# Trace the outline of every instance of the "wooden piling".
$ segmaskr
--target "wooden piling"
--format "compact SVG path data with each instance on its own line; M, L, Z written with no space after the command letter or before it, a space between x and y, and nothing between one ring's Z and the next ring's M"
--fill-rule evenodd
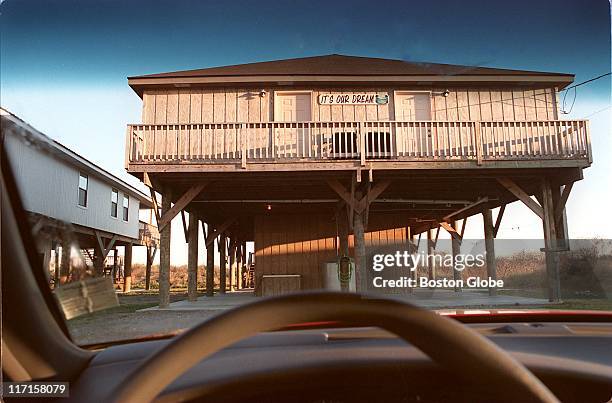
M557 302L561 300L560 279L559 256L559 246L557 232L557 227L555 221L555 212L553 198L553 189L549 180L544 178L541 188L542 188L543 228L545 244L545 255L547 276L548 296L550 302Z
M226 237L223 233L220 234L218 244L220 260L219 279L219 292L224 295L226 292L227 273L226 268Z
M483 219L485 243L486 258L487 268L487 275L493 279L497 279L496 268L496 262L494 242L494 226L492 216L492 210L488 208L482 211ZM489 296L494 296L498 293L496 287L489 287Z
M214 239L208 241L210 242L206 248L207 261L206 266L206 295L210 297L214 296L214 263L215 243ZM209 225L208 229L208 233L213 231Z
M188 260L187 264L188 276L188 301L196 301L197 299L198 254L198 232L199 221L194 212L189 213L188 236Z
M457 257L460 253L461 241L457 236L451 236L451 244L453 263L453 279L455 280L455 284L454 291L459 293L461 290L461 286L457 285L462 278L462 271L458 271L456 268ZM456 231L458 227L458 223L455 219L451 224Z
M357 292L367 292L367 274L366 253L365 234L363 217L361 213L355 211L353 215L354 248L355 273L356 289Z
M123 292L128 294L131 290L132 278L132 243L127 243L124 247L124 277ZM116 264L117 258L117 251L115 248L115 253L114 258Z
M171 225L166 225L160 232L160 252L159 275L159 308L167 308L169 305L170 281L169 277L170 271L171 230ZM167 190L162 196L162 216L170 210L171 206L171 194Z

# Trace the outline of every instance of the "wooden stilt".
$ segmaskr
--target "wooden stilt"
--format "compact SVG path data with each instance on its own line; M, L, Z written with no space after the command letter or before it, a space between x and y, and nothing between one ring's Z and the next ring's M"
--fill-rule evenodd
M436 271L435 262L433 258L434 250L434 230L435 229L431 228L427 230L427 248L428 260L427 258L428 264L428 277L431 281L436 279Z
M356 288L356 292L367 292L367 277L366 252L365 237L364 222L364 218L360 212L356 210L353 214L354 249L355 274Z
M417 252L417 248L415 244L415 237L411 226L406 226L405 229L406 232L407 250L411 255ZM417 267L414 267L409 276L416 281L418 281L418 271ZM412 286L409 290L409 292L413 292Z
M337 221L338 235L339 240L338 245L339 250L338 251L340 258L338 269L342 274L343 279L349 278L349 281L340 281L340 285L341 291L346 292L350 291L350 279L348 276L350 268L349 265L349 225L347 215L343 210L337 212L336 217Z
M549 301L553 302L557 302L561 300L559 263L559 249L555 215L554 213L553 190L549 180L545 179L542 184L543 228L544 232L546 263L548 293Z
M457 270L455 266L457 259L457 257L460 253L461 244L461 240L459 236L451 236L451 244L453 260L453 278L456 284L462 279L462 271ZM458 226L458 222L459 221L455 220L452 222L452 226L456 232ZM458 285L454 287L454 292L460 292L462 288Z
M228 267L228 279L229 283L228 286L230 291L235 291L235 243L234 239L230 239L228 247L229 259L228 257L229 262Z
M226 238L225 234L220 234L218 242L218 246L220 259L219 276L219 293L224 294L226 293L227 280L226 263Z
M188 301L196 301L197 299L198 254L198 229L199 221L194 212L189 213L189 222L187 230L188 240L188 260L187 264L188 276Z
M170 281L169 275L170 273L170 261L171 239L171 225L167 225L162 229L160 231L160 252L159 275L159 308L167 308L169 305ZM171 207L171 194L167 190L162 196L162 216L169 211Z
M215 243L213 238L213 241L209 243L207 242L206 252L207 256L206 271L206 295L210 297L214 296L214 255ZM208 229L209 236L213 230L210 226Z
M154 247L147 246L146 249L146 254L147 254L146 258L145 281L145 289L148 290L150 289L151 271L154 257L158 248Z
M485 243L487 269L487 275L493 279L497 279L496 270L496 261L494 243L494 227L491 209L486 209L482 211L483 219ZM496 287L489 287L489 295L494 297L497 293Z
M235 279L236 289L238 290L242 289L242 257L241 244L237 239L236 242L235 250L236 256L236 269L235 273L236 281Z
M61 257L60 274L60 279L59 284L65 284L69 278L70 272L70 256L71 244L68 236L64 236L62 239Z
M128 294L131 290L132 278L132 245L133 244L129 243L124 246L124 279L123 292ZM116 249L115 250L115 261L117 260Z
M54 263L55 265L54 282L56 288L60 283L60 253L59 242L55 241L54 246Z

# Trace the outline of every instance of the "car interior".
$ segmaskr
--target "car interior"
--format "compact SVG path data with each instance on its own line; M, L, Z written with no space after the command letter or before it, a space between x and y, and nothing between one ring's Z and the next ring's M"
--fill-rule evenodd
M4 150L2 154L2 206L1 229L2 249L2 373L4 381L69 381L70 397L56 399L63 402L174 402L179 401L250 402L388 402L461 401L608 402L612 396L612 313L541 315L536 314L497 316L494 322L486 317L445 316L401 302L351 293L311 292L268 298L221 313L180 334L142 340L132 340L96 346L78 346L72 341L63 317L46 283L39 256L28 246L33 242Z

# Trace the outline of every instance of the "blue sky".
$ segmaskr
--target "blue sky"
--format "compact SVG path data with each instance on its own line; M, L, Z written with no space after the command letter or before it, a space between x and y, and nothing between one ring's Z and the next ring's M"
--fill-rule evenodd
M127 85L126 76L275 59L336 53L410 60L575 73L576 83L610 71L610 3L604 0L570 1L433 1L429 2L317 1L268 2L264 1L180 1L4 0L0 5L0 103L39 129L132 183L136 183L123 169L125 123L140 121L140 100ZM570 235L574 237L600 236L612 238L612 229L601 224L612 203L610 184L612 142L610 130L610 77L579 87L573 112L563 118L579 118L590 116L595 164L585 172L585 180L576 185L568 205ZM500 237L541 237L541 223L524 206L512 205L505 214L514 218L501 224ZM466 234L480 237L482 225L475 219ZM178 264L183 261L184 251L175 253ZM178 226L174 236L182 235Z

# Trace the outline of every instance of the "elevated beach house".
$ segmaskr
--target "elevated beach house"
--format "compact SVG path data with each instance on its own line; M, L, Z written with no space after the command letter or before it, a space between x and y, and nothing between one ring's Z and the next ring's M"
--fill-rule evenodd
M211 246L217 238L222 258L220 290L243 286L239 271L245 256L244 242L255 242L255 292L267 295L291 290L325 287L327 264L348 256L354 261L357 290L368 289L367 256L369 247L383 244L406 245L417 235L425 232L433 245L438 227L450 232L457 244L462 237L459 221L478 213L484 216L484 239L493 240L506 204L519 199L542 219L546 243L549 299L559 299L558 252L563 248L566 231L564 206L573 183L582 178L582 170L591 164L588 121L559 119L558 92L573 82L574 75L568 74L401 61L376 58L330 55L129 77L129 85L142 99L142 122L127 125L126 169L163 197L157 208L161 240L160 282L162 305L167 303L169 259L169 221L183 210L189 212L189 225L185 224L190 250L190 277L194 277L197 252L197 219L209 224L205 243ZM487 241L489 276L496 277L493 244ZM208 291L212 296L212 270L208 272ZM494 223L491 209L502 208ZM435 277L434 267L427 274Z

